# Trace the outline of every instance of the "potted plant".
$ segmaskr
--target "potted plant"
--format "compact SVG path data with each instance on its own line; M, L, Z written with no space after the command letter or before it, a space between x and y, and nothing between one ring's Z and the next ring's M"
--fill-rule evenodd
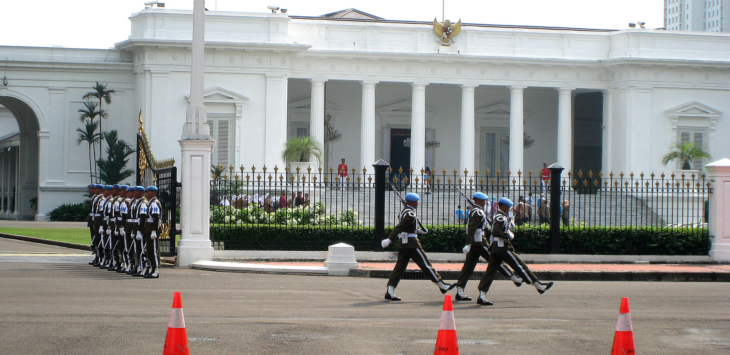
M697 159L710 158L710 154L701 147L696 145L692 142L685 142L683 143L676 143L671 146L670 152L663 157L662 162L665 167L670 162L677 159L682 162L682 170L692 170L691 162ZM694 170L701 170L699 168Z
M284 151L282 153L282 157L290 167L290 173L295 174L295 182L301 182L301 175L307 174L307 169L311 168L313 173L317 172L317 169L322 160L323 152L322 145L310 136L305 137L298 137L289 139L286 143ZM310 161L312 157L317 161ZM296 172L299 167L299 173Z

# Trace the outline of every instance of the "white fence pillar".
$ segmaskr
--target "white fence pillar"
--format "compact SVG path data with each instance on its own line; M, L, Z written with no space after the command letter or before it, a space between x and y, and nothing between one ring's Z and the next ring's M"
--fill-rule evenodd
M706 169L712 182L711 186L712 192L709 196L709 231L712 245L709 253L712 260L725 262L730 261L730 159L725 158L706 165Z

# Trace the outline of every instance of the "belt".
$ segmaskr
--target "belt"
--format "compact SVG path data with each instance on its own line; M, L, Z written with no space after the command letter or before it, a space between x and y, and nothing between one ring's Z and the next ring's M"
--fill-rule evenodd
M93 213L89 213L89 216L93 217L95 215Z
M152 218L148 218L147 221L148 222L150 223L154 222L154 219Z
M138 223L139 221L139 219L128 219L128 221L126 222L131 223Z
M118 222L119 221L122 221L122 217L117 217Z
M102 215L100 214L96 213L92 215L95 217L99 217Z
M402 244L407 244L408 242L408 238L417 238L418 236L418 234L414 233L409 233L403 232L399 234L398 235L398 236L401 240Z

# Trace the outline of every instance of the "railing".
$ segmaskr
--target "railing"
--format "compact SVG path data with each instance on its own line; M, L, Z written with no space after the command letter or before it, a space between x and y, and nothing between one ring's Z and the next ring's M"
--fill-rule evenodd
M249 170L230 167L211 179L211 238L216 248L235 249L324 250L333 242L346 240L360 250L373 250L372 229L375 225L375 175L372 168L351 169L346 177L340 177L334 169L324 170L293 171L253 167ZM616 228L664 228L670 233L707 235L707 221L705 204L708 198L709 183L704 176L690 175L621 174L579 173L564 173L560 180L561 204L560 218L562 226L575 229ZM496 208L496 200L505 196L515 202L511 213L519 227L549 228L549 203L540 204L551 199L548 181L543 188L542 176L530 173L526 175L500 172L437 171L428 176L410 171L388 169L385 173L388 184L385 194L385 227L397 224L397 215L402 207L396 193L416 192L420 195L419 216L432 232L449 231L463 227L464 219L469 209L460 192L470 197L474 192L481 191L488 195ZM270 235L296 233L313 237L300 239L296 243L283 236L280 242ZM297 199L297 192L301 192L302 199ZM256 238L257 233L267 238Z

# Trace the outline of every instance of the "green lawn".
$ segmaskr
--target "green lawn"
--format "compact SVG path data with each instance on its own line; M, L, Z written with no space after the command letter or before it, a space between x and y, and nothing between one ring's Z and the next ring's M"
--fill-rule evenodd
M52 240L74 243L85 245L89 245L91 242L90 236L88 228L69 229L65 228L56 229L48 228L18 228L0 227L0 233L4 233Z

